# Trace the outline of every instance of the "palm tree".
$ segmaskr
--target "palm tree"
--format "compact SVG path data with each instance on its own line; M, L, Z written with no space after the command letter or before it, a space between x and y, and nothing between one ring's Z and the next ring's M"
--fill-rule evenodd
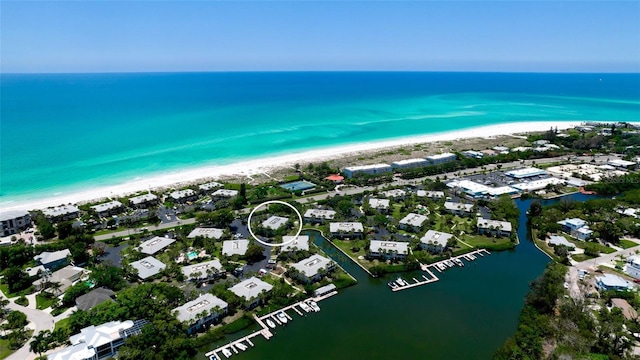
M63 285L59 282L55 281L53 282L49 282L49 286L51 289L54 295L59 295L60 291L60 289L62 286Z
M51 334L50 330L46 330L38 333L29 344L29 348L32 353L37 353L40 358L43 352L48 350Z

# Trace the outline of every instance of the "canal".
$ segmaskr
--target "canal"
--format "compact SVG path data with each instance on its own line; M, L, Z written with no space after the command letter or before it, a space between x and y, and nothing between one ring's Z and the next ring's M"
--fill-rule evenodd
M391 292L386 283L398 275L373 279L335 249L316 232L309 232L317 244L358 280L357 285L341 290L339 294L320 303L321 311L301 317L292 312L293 321L284 327L278 327L273 338L268 341L261 337L254 338L255 347L231 358L241 360L278 359L490 359L495 351L516 329L519 315L530 282L541 274L550 260L533 245L527 233L526 214L532 200L516 200L520 213L518 234L521 241L515 250L499 252L478 259L462 268L452 268L441 274L437 273L440 281L400 292ZM575 201L585 201L588 197L581 194L574 194L564 198ZM543 202L549 204L560 200L555 199Z

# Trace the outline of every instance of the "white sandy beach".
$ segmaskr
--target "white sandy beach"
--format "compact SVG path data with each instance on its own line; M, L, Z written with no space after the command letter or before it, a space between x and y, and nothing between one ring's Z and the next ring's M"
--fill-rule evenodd
M149 189L166 188L180 184L190 183L202 179L215 179L222 176L237 175L250 175L264 172L268 173L279 167L290 167L299 162L318 162L328 160L337 156L376 150L384 148L431 142L494 136L543 131L549 130L552 126L562 130L582 124L576 121L569 122L560 121L556 122L522 122L485 126L441 133L424 135L377 142L369 142L343 146L320 149L274 157L257 159L223 166L210 166L170 173L120 184L76 192L53 197L33 200L9 202L0 205L1 210L26 210L41 209L62 204L79 203L102 198L127 196L131 194Z

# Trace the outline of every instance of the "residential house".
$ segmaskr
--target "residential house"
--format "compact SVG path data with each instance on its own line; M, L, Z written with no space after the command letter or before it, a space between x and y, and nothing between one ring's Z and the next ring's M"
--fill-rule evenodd
M301 280L308 282L312 282L319 281L323 275L323 271L326 272L331 271L335 267L335 263L331 260L320 255L316 254L291 265L296 269Z
M224 230L215 228L209 228L197 227L188 234L187 238L195 238L199 236L207 238L212 238L217 240L221 239L224 233Z
M389 190L381 192L382 195L388 198L395 199L393 200L403 199L405 198L407 193L405 190L399 189L391 189L393 190Z
M198 187L200 191L205 192L209 192L213 190L215 190L224 186L223 184L216 182L210 182L208 183L202 184Z
M628 258L627 257L627 262L624 268L624 272L628 274L630 276L636 279L640 279L640 257L639 255L635 255Z
M230 199L238 195L239 192L237 190L225 189L219 189L217 190L211 194L211 198L214 200Z
M428 230L424 236L420 240L421 244L419 245L424 249L432 253L440 253L446 250L448 241L454 236L451 234L433 230Z
M236 240L232 240L224 241L222 248L222 254L226 256L241 255L239 256L245 255L249 245L249 240L243 239Z
M65 221L74 219L78 218L80 213L78 207L71 205L63 205L61 206L49 208L42 210L43 214L50 220L55 222L58 221Z
M159 274L166 268L165 264L151 256L145 258L137 261L132 262L129 264L133 269L137 270L137 274L140 279L144 280Z
M50 270L68 264L71 254L68 249L58 250L60 251L48 252L46 251L34 256L33 260L34 259L38 265L41 265Z
M179 203L185 203L191 201L193 201L197 199L197 195L195 191L191 189L183 189L185 190L181 190L175 191L170 193L169 196L174 202Z
M93 210L101 217L105 217L117 214L122 212L124 208L122 203L119 201L112 201L96 205L89 207Z
M415 194L419 197L426 197L433 200L440 200L445 198L445 193L442 191L433 191L417 190Z
M96 306L102 303L107 302L114 301L115 293L111 290L104 287L100 287L89 292L76 298L75 302L77 309L84 311L89 311Z
M466 150L461 153L464 157L471 158L479 159L483 158L484 154L483 152L472 150Z
M150 207L156 205L158 202L158 197L154 194L148 193L145 194L129 198L129 202L131 206L138 209L142 209Z
M457 156L455 154L451 153L443 153L441 154L433 155L431 156L427 156L426 159L430 166L431 165L438 165L450 162L457 160Z
M358 174L375 175L381 174L388 173L392 172L393 170L392 166L387 164L375 164L371 165L353 166L344 168L343 172L347 178L351 178Z
M228 289L235 294L245 300L245 307L249 308L253 308L259 304L261 300L259 296L260 294L267 293L273 288L273 286L255 277L251 277L235 285Z
M145 320L138 320L134 321L128 320L123 322L117 321L113 321L96 326L91 326L81 329L80 333L72 336L68 339L71 345L48 355L47 360L99 360L114 357L119 347L123 345L127 337L134 335L140 334L143 326L149 322Z
M368 200L369 206L373 209L375 209L381 212L385 212L386 213L389 209L390 204L390 200L386 199L369 198Z
M501 221L486 219L479 217L477 219L477 230L479 234L488 234L492 236L505 237L510 237L512 230L512 224L507 221Z
M630 290L634 287L631 283L616 275L608 274L604 273L602 276L596 277L596 287L600 290L607 291L609 290L624 291Z
M208 261L196 264L185 266L181 268L181 270L187 280L195 281L199 282L208 281L213 279L220 274L224 272L223 267L221 263L218 259L214 259Z
M409 243L405 242L386 241L372 240L370 241L369 254L370 256L379 258L388 259L405 259L409 253L408 248Z
M556 222L562 226L562 230L572 236L581 240L586 240L592 235L592 231L588 228L587 222L579 218L566 218L566 219ZM585 230L578 231L583 228Z
M309 250L309 236L305 235L300 235L296 237L292 236L283 236L282 243L286 245L281 245L281 252L288 251L304 250L307 251Z
M472 204L467 204L447 201L444 204L445 209L451 213L458 216L471 216L473 213L473 209L474 205Z
M32 222L31 216L29 212L22 210L10 210L0 212L0 236L10 236L18 233L30 227Z
M171 238L165 237L160 237L156 236L144 242L139 246L138 250L143 253L149 255L153 255L172 244L177 240Z
M277 216L273 215L275 216L270 216L269 218L262 222L262 226L269 229L273 230L277 230L286 225L286 223L290 220L286 217Z
M323 223L327 220L333 220L337 212L332 210L316 209L308 209L304 214L304 220L311 223Z
M48 273L43 274L41 278L33 282L33 285L36 290L42 290L47 289L47 291L55 295L58 295L63 293L77 281L91 272L80 267L68 265L58 270L53 272L49 275ZM56 284L60 286L52 286L52 284Z
M187 334L190 335L198 331L204 327L217 321L227 313L228 303L209 293L206 293L201 295L197 298L173 309L172 312L177 313L176 317L181 322L188 324Z
M428 219L428 217L424 215L414 213L410 213L399 221L398 227L401 229L415 232L419 232L424 224Z
M330 225L330 232L333 237L340 238L362 238L364 235L364 228L362 223L358 222L331 222Z
M567 240L563 236L555 235L551 235L549 241L548 239L548 244L553 247L560 246L560 245L565 246L571 250L575 249L575 245Z

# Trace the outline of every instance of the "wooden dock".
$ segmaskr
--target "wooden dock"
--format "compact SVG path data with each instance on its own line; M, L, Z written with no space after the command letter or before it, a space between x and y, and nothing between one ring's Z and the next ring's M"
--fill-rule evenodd
M276 314L282 311L288 320L292 322L293 318L285 311L292 309L300 316L304 316L305 314L298 310L300 303L310 299L315 301L316 303L337 294L337 290L321 296L309 298L302 301L277 310L259 317L253 313L254 320L262 328L253 333L224 345L206 353L205 356L209 359L213 354L218 359L222 360L223 349L229 349L232 353L232 355L239 353L237 343L248 343L251 348L255 346L251 339L257 336L262 336L267 340L274 336L269 327L265 323L266 319L271 319L278 325L283 326L282 322L277 319Z
M391 290L394 292L403 290L439 281L439 278L432 272L430 268L434 269L441 273L444 272L439 268L443 265L446 269L450 267L448 264L450 263L452 259L456 259L462 261L461 259L464 259L470 262L478 258L473 255L478 254L479 256L490 255L490 252L485 249L479 249L472 252L460 255L434 263L427 265L421 264L421 270L428 273L429 277L424 275L422 276L424 280L420 280L415 278L411 279L415 282L410 283L405 280L409 285L391 287ZM455 267L455 261L454 264Z

